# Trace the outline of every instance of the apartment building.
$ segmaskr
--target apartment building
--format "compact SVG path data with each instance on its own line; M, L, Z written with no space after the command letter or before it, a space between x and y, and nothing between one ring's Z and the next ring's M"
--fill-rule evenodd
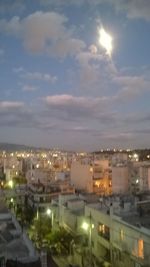
M39 256L32 243L29 239L25 232L21 228L16 219L5 207L1 202L0 207L0 266L6 266L10 267L15 266L33 267L34 266L41 267L41 262L40 264Z
M111 189L111 177L112 179L111 173L111 169L108 160L94 160L96 161L91 161L91 163L85 163L85 161L76 161L72 163L71 168L71 182L75 187L76 189L84 191L90 193L94 193L92 192L99 194L107 195L111 194L112 190Z
M130 170L128 165L119 165L117 166L113 166L112 169L112 193L115 194L126 194L128 192L129 188L129 178Z
M132 267L138 266L139 267L150 267L150 257L149 253L150 247L150 219L149 215L150 209L150 202L148 202L146 206L142 203L134 198L129 196L122 196L106 197L97 199L91 198L91 193L89 196L79 195L69 195L59 196L59 199L57 203L57 219L61 225L73 233L80 238L80 242L76 244L75 252L79 265L83 260L86 267L88 263L90 250L92 254L92 260L95 267L103 264L104 266L125 267L129 266ZM141 214L139 207L143 204L147 212ZM86 247L83 241L85 241L85 236L87 240ZM85 222L87 227L83 229L83 223L85 226ZM147 207L149 203L149 210Z
M45 212L49 207L51 205L52 199L54 199L59 196L57 195L64 194L74 194L75 190L73 186L70 185L70 183L62 181L57 181L57 182L45 185L41 183L33 183L28 185L28 202L30 206L34 208L40 212Z

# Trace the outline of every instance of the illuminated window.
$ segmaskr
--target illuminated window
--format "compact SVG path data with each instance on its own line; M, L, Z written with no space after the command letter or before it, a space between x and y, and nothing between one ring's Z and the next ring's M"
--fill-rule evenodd
M122 242L124 239L124 232L121 228L120 233L120 238Z
M108 240L110 239L110 231L109 227L103 224L99 223L98 226L98 234L104 238Z
M142 239L139 239L138 242L138 257L143 258L144 258L144 243Z
M94 185L97 187L100 187L100 182L98 181L96 181Z

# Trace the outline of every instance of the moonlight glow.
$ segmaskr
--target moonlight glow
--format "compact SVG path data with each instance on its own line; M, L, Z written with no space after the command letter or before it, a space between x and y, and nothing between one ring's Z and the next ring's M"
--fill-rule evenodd
M112 44L112 39L111 35L110 35L106 32L104 28L101 28L99 31L99 36L100 34L99 38L99 42L101 46L105 49L107 54L110 56L111 56L112 50L113 49Z

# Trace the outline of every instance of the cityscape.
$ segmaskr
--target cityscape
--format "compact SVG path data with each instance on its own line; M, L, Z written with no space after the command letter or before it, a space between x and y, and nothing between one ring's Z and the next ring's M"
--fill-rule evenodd
M150 267L150 107L149 103L150 95L150 0L145 0L0 0L0 146L0 267Z
M137 266L150 266L150 257L149 253L150 243L150 150L138 150L139 154L129 149L116 151L112 150L89 153L66 152L58 150L28 150L20 151L1 151L0 156L0 235L0 252L1 266L37 266L58 266L62 267L73 266ZM146 157L146 159L143 158L143 152ZM142 156L143 160L139 160Z

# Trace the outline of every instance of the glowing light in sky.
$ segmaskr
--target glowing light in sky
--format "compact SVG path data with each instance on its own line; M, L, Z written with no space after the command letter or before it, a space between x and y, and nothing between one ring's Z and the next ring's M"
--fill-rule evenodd
M104 28L100 28L99 31L99 42L102 47L106 50L107 55L111 56L111 55L113 48L112 43L112 39L111 35L110 35L106 32Z

